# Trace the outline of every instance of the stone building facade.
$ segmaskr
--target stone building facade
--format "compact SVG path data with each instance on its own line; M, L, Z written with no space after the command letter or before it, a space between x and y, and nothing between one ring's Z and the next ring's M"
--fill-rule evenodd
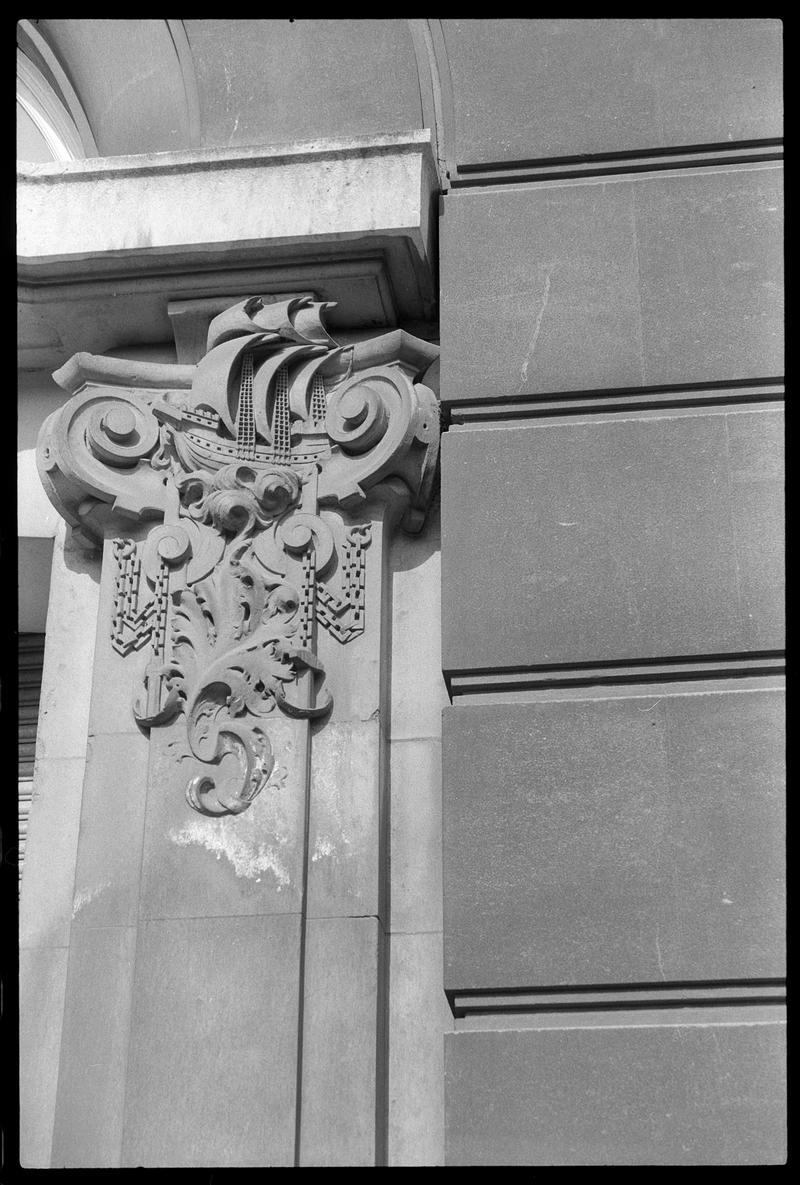
M708 1164L780 1164L784 1154L781 76L781 23L751 20L22 20L17 27L20 484L21 805L26 835L20 897L20 1158L27 1167Z

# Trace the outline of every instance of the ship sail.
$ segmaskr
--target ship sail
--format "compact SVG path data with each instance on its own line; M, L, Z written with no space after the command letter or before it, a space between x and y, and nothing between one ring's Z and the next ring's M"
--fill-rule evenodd
M255 297L236 305L214 318L209 325L207 344L208 353L224 342L244 334L272 334L284 341L322 345L329 349L337 345L324 328L323 318L327 310L335 307L335 302L316 302L308 297L295 298L284 302L264 303L263 298Z
M185 448L196 454L208 454L208 464L221 464L230 454L245 460L286 464L313 459L328 442L317 438L324 430L326 407L325 383L322 374L328 364L343 353L324 328L322 317L331 304L304 297L268 304L261 298L252 298L229 309L212 320L208 334L209 351L197 366L182 427ZM304 427L299 434L292 429L299 421Z

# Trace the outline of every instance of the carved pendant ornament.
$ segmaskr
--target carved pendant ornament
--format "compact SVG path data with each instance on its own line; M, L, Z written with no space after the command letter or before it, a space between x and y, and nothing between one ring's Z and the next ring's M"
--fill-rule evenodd
M116 572L110 644L122 657L148 647L143 683L132 705L136 720L146 730L184 716L186 744L178 759L192 764L185 791L190 806L208 815L240 813L262 791L275 765L267 721L276 712L299 718L325 717L333 705L316 647L320 627L344 646L364 632L371 520L358 518L369 494L401 503L406 530L420 529L432 489L438 455L439 415L435 394L419 380L438 357L438 348L398 331L349 347L338 347L322 325L326 306L304 298L272 304L255 297L235 305L210 322L206 354L197 366L147 364L78 353L53 377L74 396L43 425L38 450L40 475L51 501L83 539L95 544L110 537ZM131 539L132 526L155 519L144 543Z

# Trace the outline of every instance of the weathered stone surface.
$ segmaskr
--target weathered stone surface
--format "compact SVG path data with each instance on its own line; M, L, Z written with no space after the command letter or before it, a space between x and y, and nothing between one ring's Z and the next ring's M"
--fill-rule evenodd
M442 860L441 741L427 740L394 740L390 746L391 906L391 928L393 932L411 933L442 930Z
M405 19L354 20L316 19L295 21L254 19L228 22L222 44L217 19L184 21L197 77L204 145L228 146L232 144L276 143L313 138L381 134L423 126L414 50ZM384 86L387 76L393 79L392 87Z
M446 1037L447 1165L758 1165L782 1163L785 1155L785 1042L783 1023L748 1023L744 1015L729 1019L716 1009L706 1023L649 1025L638 1023L611 1027L457 1033Z
M20 287L20 355L27 369L57 367L78 350L100 352L135 343L163 343L172 337L167 309L170 301L223 293L315 291L320 299L339 302L332 324L347 328L396 325L398 318L431 318L435 300L433 270L437 176L428 130L357 139L315 140L273 147L213 148L20 166L17 210Z
M783 600L775 596L775 582L785 561L784 486L784 434L782 421L777 417L742 416L729 418L727 428L727 446L731 467L731 480L728 490L735 544L740 596L748 646L754 649L767 649L784 631L785 608ZM780 541L780 561L775 558L775 542Z
M442 401L548 392L735 380L783 374L782 335L781 167L775 163L552 183L487 192L457 191L446 196L442 230Z
M57 1087L61 1033L67 966L67 949L21 949L19 963L20 1036L19 1087L20 1123L20 1162L23 1168L49 1168Z
M453 1018L442 987L442 934L435 933L392 934L390 942L389 1083L388 1163L390 1167L413 1166L438 1166L444 1164L444 1085L443 1036L453 1028Z
M181 720L151 737L149 782L141 881L140 915L146 918L217 917L300 912L302 902L304 813L304 722L275 718L269 720L268 729L277 761L268 783L247 811L240 815L204 816L193 810L186 801L185 788L193 772L191 761L175 762L176 746L181 746Z
M558 701L494 707L459 707L445 712L444 761L445 908L446 988L457 989L779 978L784 973L783 892L782 693L775 690L732 690Z
M21 948L68 947L72 913L84 770L84 758L62 758L37 760L34 792L29 819L20 901L19 943ZM21 1034L21 1050L26 1050Z
M382 1119L376 1099L378 1076L386 1072L378 1061L378 1029L379 1003L376 988L380 971L379 945L385 941L376 917L309 918L306 940L300 1162L301 1167L375 1166L378 1147L378 1125Z
M65 539L67 525L61 521L55 537L46 630L47 642L43 669L37 740L37 759L84 758L86 753L96 628L100 595L100 556L87 554L71 539Z
M472 164L537 159L777 137L782 134L781 57L782 24L776 19L608 20L543 20L526 18L517 20L446 20L442 22L453 88L457 164Z
M443 1035L454 1024L442 984L441 712L448 699L441 672L439 525L438 506L433 508L421 537L395 536L390 560L392 572L391 736L389 748L390 898L388 1144L389 1166L435 1166L444 1164L444 1124Z
M399 533L393 540L390 558L392 637L391 664L391 740L419 738L439 738L441 734L441 711L449 702L442 675L441 650L441 543L439 501L431 508L422 535L412 538Z
M286 916L262 918L203 918L150 921L141 928L138 947L125 1108L124 1166L287 1166L293 1163L298 987L299 918Z
M25 167L21 172L18 251L29 266L121 251L179 253L204 242L210 251L256 239L284 241L317 235L336 241L346 234L409 231L421 249L427 236L429 190L423 199L422 177L430 158L430 134L423 131L358 139L313 140L273 147L221 148L106 158ZM47 208L57 194L66 192L60 235ZM371 198L367 205L356 203L347 191L357 174ZM229 218L223 221L217 216L222 203L230 203ZM182 217L187 201L193 203L193 219ZM91 205L97 216L89 222L85 215ZM213 200L209 200L209 171L213 178ZM253 200L260 190L264 201Z
M134 927L99 928L75 925L71 936L52 1154L51 1167L117 1167L120 1163L123 1129L123 1104L125 1099L136 935Z
M92 156L112 156L127 153L161 152L186 146L197 136L196 89L189 60L178 49L179 42L187 43L179 21L114 18L89 20L38 20L33 22L69 76L85 109L86 130L94 143L86 152Z
M54 1119L69 940L86 751L100 563L65 539L65 523L58 526L54 544L34 783L21 892L19 924L20 958L20 1129L22 1164L38 1167L49 1166Z
M20 634L40 634L45 632L50 590L50 576L52 565L53 539L45 537L19 537L17 547L18 575L17 579L18 599L17 628Z
M680 383L693 375L695 382L778 375L783 371L782 170L778 164L726 172L698 172L681 183L678 177L656 176L630 188L641 306L642 367L645 384Z
M52 538L58 533L59 515L47 498L36 470L36 446L38 433L44 419L64 403L64 394L47 372L18 372L17 403L17 533L20 538Z
M309 917L377 915L379 910L380 884L380 807L381 729L379 719L349 724L330 723L314 735L311 764L312 793L309 824L308 907Z
M146 737L119 733L92 737L88 749L81 813L81 824L72 910L73 923L82 926L112 926L135 925L138 913L144 829L149 745Z
M782 485L779 477L780 413L765 410L697 412L538 422L520 429L452 431L443 438L443 602L444 668L448 670L738 652L782 648Z

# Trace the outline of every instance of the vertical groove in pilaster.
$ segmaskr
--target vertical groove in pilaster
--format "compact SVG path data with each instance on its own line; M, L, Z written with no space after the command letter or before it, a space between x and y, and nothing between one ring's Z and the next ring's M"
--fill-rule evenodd
M129 1071L131 1042L133 1037L134 997L136 985L137 963L139 952L141 927L143 923L141 904L144 869L144 861L146 840L148 799L154 779L152 771L155 743L151 733L148 745L148 759L147 782L145 789L145 808L142 820L143 829L138 884L139 891L131 976L131 994L127 1044L125 1058L125 1066L123 1084L122 1115L120 1150L120 1166L124 1168L124 1154L126 1143L126 1119L128 1095Z
M389 998L390 942L387 923L386 929L378 917L377 936L378 949L377 956L376 1042L375 1136L375 1167L388 1167L388 1116L389 1092L388 1085L389 1063Z
M306 719L303 723L304 737L304 803L301 908L299 946L297 1034L295 1120L294 1167L301 1167L302 1111L304 1035L305 985L305 972L308 902L310 812L311 798L311 723Z
M377 986L376 1009L375 1166L388 1166L389 1081L389 1004L391 885L390 863L391 857L390 732L391 712L392 616L393 601L391 565L390 561L392 536L397 522L397 513L387 508L384 517L381 558L380 638L379 642L381 663L379 696L380 708L379 745L380 749L378 807L379 811L379 862Z

